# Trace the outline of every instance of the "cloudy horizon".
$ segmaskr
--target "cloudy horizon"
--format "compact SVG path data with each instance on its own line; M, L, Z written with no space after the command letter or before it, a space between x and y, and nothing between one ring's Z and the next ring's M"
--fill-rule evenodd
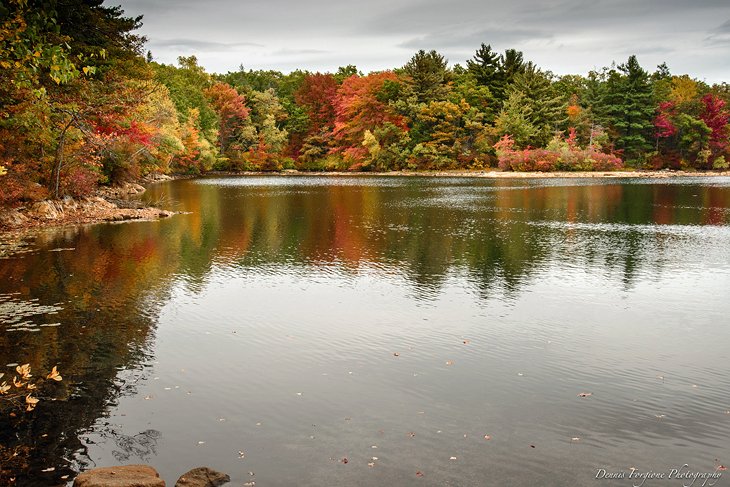
M503 6L493 0L456 0L449 3L432 0L408 0L397 2L374 0L366 4L350 0L343 0L335 4L322 0L295 2L290 0L208 1L125 0L120 3L127 15L145 15L140 33L148 37L147 47L159 63L175 64L178 56L196 55L207 71L221 73L238 70L239 66L249 69L336 71L337 67L354 63L363 72L401 67L419 49L436 49L452 64L465 64L481 43L490 44L497 51L513 48L523 51L525 59L557 74L586 74L589 70L624 62L632 54L636 54L642 66L650 72L665 61L673 74L688 74L711 83L730 81L730 3L726 0L645 0L637 4L630 0L590 1L581 0L523 1Z

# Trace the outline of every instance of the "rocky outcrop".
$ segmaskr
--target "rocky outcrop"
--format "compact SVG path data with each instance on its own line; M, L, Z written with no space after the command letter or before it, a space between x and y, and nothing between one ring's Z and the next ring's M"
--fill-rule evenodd
M189 471L181 476L176 483L174 487L217 487L231 481L230 477L226 474L213 470L207 467L199 467Z
M83 199L75 200L69 197L59 200L49 200L37 202L28 208L8 209L0 209L0 230L12 230L42 227L50 225L62 225L91 223L107 221L148 220L171 217L176 212L150 207L144 207L143 203L139 207L127 208L100 196L94 196ZM137 191L136 185L129 186L129 191Z
M159 476L158 472L152 467L145 465L128 465L126 466L108 467L96 468L79 474L74 481L73 486L76 487L165 487L165 482Z

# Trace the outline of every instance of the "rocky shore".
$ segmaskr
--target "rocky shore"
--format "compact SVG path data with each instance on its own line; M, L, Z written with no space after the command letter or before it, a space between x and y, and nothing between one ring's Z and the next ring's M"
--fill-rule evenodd
M73 483L73 487L165 487L165 482L154 468L147 465L125 465L127 466L105 467L95 468L84 472L78 475ZM218 487L230 481L230 477L226 474L214 470L207 467L198 467L183 474L175 483L175 487ZM256 482L248 482L247 486L253 486Z
M11 231L28 230L41 227L73 225L101 222L115 222L131 220L149 220L170 217L175 212L144 206L140 200L135 198L146 190L143 186L133 183L128 183L118 187L100 189L94 196L78 199L67 197L60 200L48 200L40 201L24 207L5 209L0 209L0 231Z

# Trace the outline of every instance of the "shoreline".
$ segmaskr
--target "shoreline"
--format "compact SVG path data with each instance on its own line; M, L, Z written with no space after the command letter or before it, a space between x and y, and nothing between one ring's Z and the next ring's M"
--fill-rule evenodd
M120 187L100 187L93 195L75 200L67 197L61 200L42 200L26 207L12 208L0 208L0 240L19 240L36 230L48 228L58 228L108 222L155 220L169 217L177 213L153 207L139 206L129 206L129 202L140 202L134 198L145 192L146 188L136 183L126 183ZM617 179L640 178L653 179L686 178L690 177L701 178L730 177L730 171L637 170L562 172L520 172L493 170L396 171L380 172L316 171L304 171L288 169L280 171L213 171L197 176L179 174L149 176L139 182L149 185L172 180L212 177L257 177L261 176L286 177L430 177L457 178L508 179Z
M53 228L74 227L88 224L153 220L163 219L172 216L175 212L145 205L138 198L147 188L135 183L125 183L123 186L100 188L92 195L82 198L75 199L68 197L58 200L44 200L16 208L0 208L0 244L6 244L21 240L42 229ZM144 181L149 184L174 179L169 177ZM4 253L0 247L0 256Z
M583 178L594 179L638 178L661 179L676 177L730 177L730 170L720 171L647 170L593 171L522 172L491 170L463 170L419 171L353 172L345 171L304 171L292 169L278 171L212 171L196 177L233 176L285 176L300 177L305 176L350 177L366 177L370 176L385 177L447 177L501 179L554 179L559 178L572 179ZM171 179L182 179L188 176L177 177L172 175Z

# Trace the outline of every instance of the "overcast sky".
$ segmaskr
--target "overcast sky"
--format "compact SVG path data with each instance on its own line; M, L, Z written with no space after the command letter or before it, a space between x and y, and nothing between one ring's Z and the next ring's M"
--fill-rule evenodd
M666 62L674 74L686 73L711 82L730 81L730 0L501 0L180 0L125 0L120 3L128 15L144 14L142 33L148 37L147 47L158 62L175 63L178 55L196 55L202 65L212 72L236 71L241 64L247 69L274 69L286 72L299 68L314 71L334 71L340 65L354 64L364 72L402 66L417 49L435 49L445 55L451 64L465 64L482 42L500 51L513 47L524 52L525 58L558 74L584 74L592 69L623 62L634 53L646 70L653 71L658 63Z

